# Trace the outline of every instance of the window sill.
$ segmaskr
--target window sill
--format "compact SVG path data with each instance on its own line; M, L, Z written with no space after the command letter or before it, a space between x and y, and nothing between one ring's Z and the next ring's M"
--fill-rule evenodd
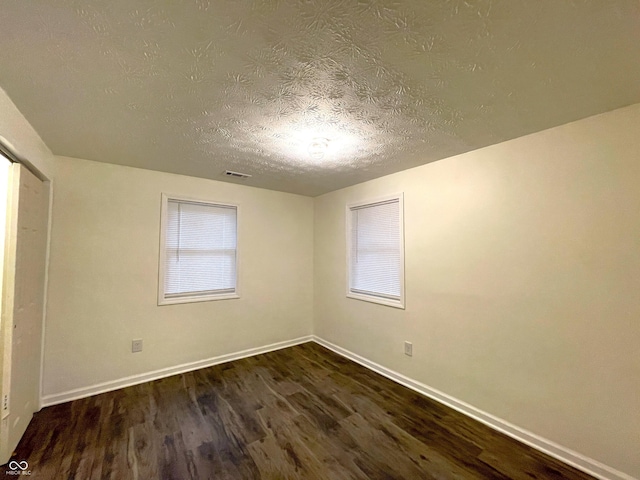
M348 292L346 296L349 298L383 305L387 306L401 309L405 309L404 299L400 300L395 300L378 297L374 296Z
M158 301L158 306L191 303L213 301L219 300L236 299L241 298L237 293L227 293L229 294L212 295L208 295L185 297L180 297L160 299Z

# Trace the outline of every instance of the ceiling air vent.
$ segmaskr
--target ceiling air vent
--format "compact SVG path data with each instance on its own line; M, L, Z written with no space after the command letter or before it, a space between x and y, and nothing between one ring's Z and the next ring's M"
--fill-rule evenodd
M227 170L224 173L226 176L231 177L242 179L246 179L251 177L251 175Z

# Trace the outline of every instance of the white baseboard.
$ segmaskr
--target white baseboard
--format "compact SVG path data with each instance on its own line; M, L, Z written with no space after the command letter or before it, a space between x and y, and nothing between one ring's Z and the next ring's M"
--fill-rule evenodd
M41 408L91 396L171 376L227 362L257 355L312 341L314 336L309 335L294 339L232 353L161 369L141 374L134 375L111 381L101 383L56 394L44 396L41 400Z
M526 430L501 419L453 397L378 364L314 335L312 340L320 345L402 385L472 418L506 435L546 454L602 480L636 480L631 476Z

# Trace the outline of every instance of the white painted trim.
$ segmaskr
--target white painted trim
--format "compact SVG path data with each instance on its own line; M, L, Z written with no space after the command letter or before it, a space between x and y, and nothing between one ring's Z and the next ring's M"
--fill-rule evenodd
M350 292L349 288L346 297L349 298L369 302L392 307L400 309L405 309L404 305L400 300L387 299L383 297L380 297L373 295L362 294Z
M4 156L13 163L21 164L31 172L35 176L43 182L50 180L43 172L32 163L17 152L13 144L6 139L5 137L0 135L0 154L4 153Z
M43 408L42 395L44 384L44 358L47 312L48 298L49 276L49 270L50 260L53 217L53 191L54 185L51 180L47 180L43 183L48 183L49 190L48 209L47 236L45 263L44 294L43 301L43 308L40 359L40 375L38 389L38 411Z
M348 350L338 346L317 336L313 335L313 341L324 347L365 367L397 383L415 391L476 420L510 437L595 477L604 480L636 480L631 476L558 444L510 423L440 391L369 360Z
M383 305L401 309L405 309L405 251L404 228L404 192L398 193L364 201L348 203L345 209L346 258L346 297L349 298ZM374 205L395 200L399 201L399 213L400 255L400 296L399 300L389 299L373 295L369 295L362 293L352 292L350 286L351 264L351 213L354 208Z
M234 299L239 299L240 297L236 291L232 293L213 294L207 295L202 295L186 296L171 298L166 298L161 301L159 300L158 306L172 305L188 303L206 302L211 301Z
M233 353L226 354L206 359L165 368L101 383L56 394L44 396L42 400L43 406L50 406L99 394L147 382L212 366L281 349L312 341L313 335L308 335L299 338L283 341L259 347L252 348Z

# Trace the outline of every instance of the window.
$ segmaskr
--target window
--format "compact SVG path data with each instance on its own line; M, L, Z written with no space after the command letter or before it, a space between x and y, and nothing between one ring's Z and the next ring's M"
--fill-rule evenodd
M371 202L355 204L347 206L348 270L348 297L396 307L404 309L404 250L403 227L403 196L401 194Z
M158 305L233 298L238 298L237 289L237 206L171 197L163 194L162 199L162 209Z

